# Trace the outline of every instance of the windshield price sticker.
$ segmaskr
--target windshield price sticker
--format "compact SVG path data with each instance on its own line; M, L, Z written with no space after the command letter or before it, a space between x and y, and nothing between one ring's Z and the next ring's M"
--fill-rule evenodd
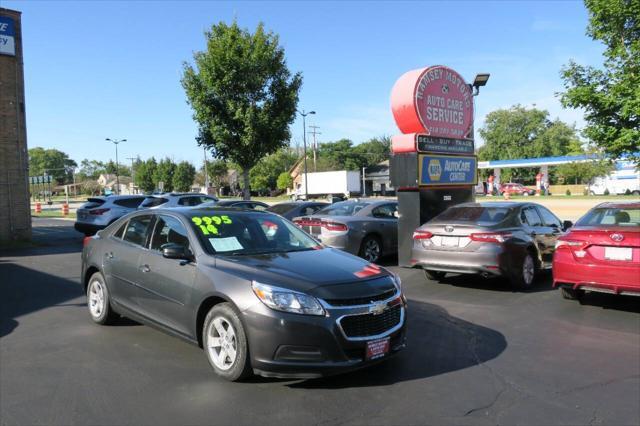
M231 224L232 220L226 215L220 216L212 216L192 217L191 219L194 224L201 230L204 235L208 235L212 234L217 235L218 233L218 226L226 224Z

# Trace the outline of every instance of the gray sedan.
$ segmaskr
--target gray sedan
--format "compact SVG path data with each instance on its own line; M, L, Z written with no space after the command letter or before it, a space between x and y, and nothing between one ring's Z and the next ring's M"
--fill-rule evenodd
M324 244L333 247L358 255L371 262L377 262L384 255L397 253L397 202L390 200L357 199L335 203L323 209L312 215L299 217L293 220L297 225L318 239Z
M446 273L479 273L485 276L505 276L520 288L530 288L539 270L551 268L556 239L572 224L568 221L562 223L556 216L543 206L532 203L490 202L461 204L450 208L417 229L413 235L412 264L425 270L426 277L433 280L442 279Z
M202 347L214 371L228 380L239 380L253 373L271 377L311 378L351 370L373 364L385 359L405 347L406 305L399 278L386 270L349 254L323 246L284 218L270 213L231 208L200 208L145 209L123 217L93 237L85 238L82 260L82 284L87 295L90 318L98 324L107 324L122 315L153 326Z

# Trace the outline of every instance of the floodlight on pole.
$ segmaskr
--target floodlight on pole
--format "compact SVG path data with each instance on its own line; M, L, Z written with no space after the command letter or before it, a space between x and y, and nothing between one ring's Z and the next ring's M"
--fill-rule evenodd
M118 168L119 170L118 157L118 144L122 142L126 142L128 140L126 139L119 139L121 140L115 139L105 138L105 140L114 143L116 150L116 183L117 195L120 195L119 178L119 173Z
M306 133L306 122L305 120L307 115L314 115L317 113L314 111L305 112L303 108L303 110L298 112L303 118L303 135L304 157L304 163L305 185L305 200L308 200L308 191L307 162L307 156Z
M477 96L479 93L479 88L485 86L487 83L489 79L490 75L489 73L478 73L475 77L473 82L471 85L473 89L473 96Z

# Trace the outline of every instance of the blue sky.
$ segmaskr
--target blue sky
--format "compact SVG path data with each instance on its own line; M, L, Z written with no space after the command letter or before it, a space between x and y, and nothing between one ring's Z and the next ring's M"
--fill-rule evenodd
M261 21L280 36L290 69L303 72L304 82L298 107L318 111L307 123L320 126L319 142L348 138L357 143L379 135L397 133L389 107L390 90L398 76L409 70L435 64L447 65L459 71L469 82L477 72L490 72L492 77L477 99L476 129L489 111L518 104L548 109L552 116L583 126L581 112L562 109L554 93L562 89L559 70L571 57L582 64L601 64L602 46L585 36L587 13L581 1L560 1L340 2L116 2L21 2L5 0L2 7L23 11L23 33L29 146L61 149L78 162L84 158L107 160L114 157L114 148L104 138L125 138L129 141L120 145L119 157L168 157L200 163L203 151L195 143L196 128L180 82L183 61L191 60L193 51L204 49L204 32L213 22L237 20L242 27L254 28ZM292 125L292 144L302 142L302 124L299 119Z

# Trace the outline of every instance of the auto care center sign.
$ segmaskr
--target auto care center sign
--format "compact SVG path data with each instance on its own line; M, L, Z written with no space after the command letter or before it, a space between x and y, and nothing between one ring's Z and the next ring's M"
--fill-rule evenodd
M15 28L13 19L6 17L0 17L0 54L6 55L15 56Z
M457 71L445 66L436 65L407 72L399 78L392 89L391 98L392 112L397 125L402 134L392 137L392 150L394 154L418 152L418 161L419 175L417 180L418 186L475 185L477 181L477 159L474 155L473 126L473 94L472 89Z

